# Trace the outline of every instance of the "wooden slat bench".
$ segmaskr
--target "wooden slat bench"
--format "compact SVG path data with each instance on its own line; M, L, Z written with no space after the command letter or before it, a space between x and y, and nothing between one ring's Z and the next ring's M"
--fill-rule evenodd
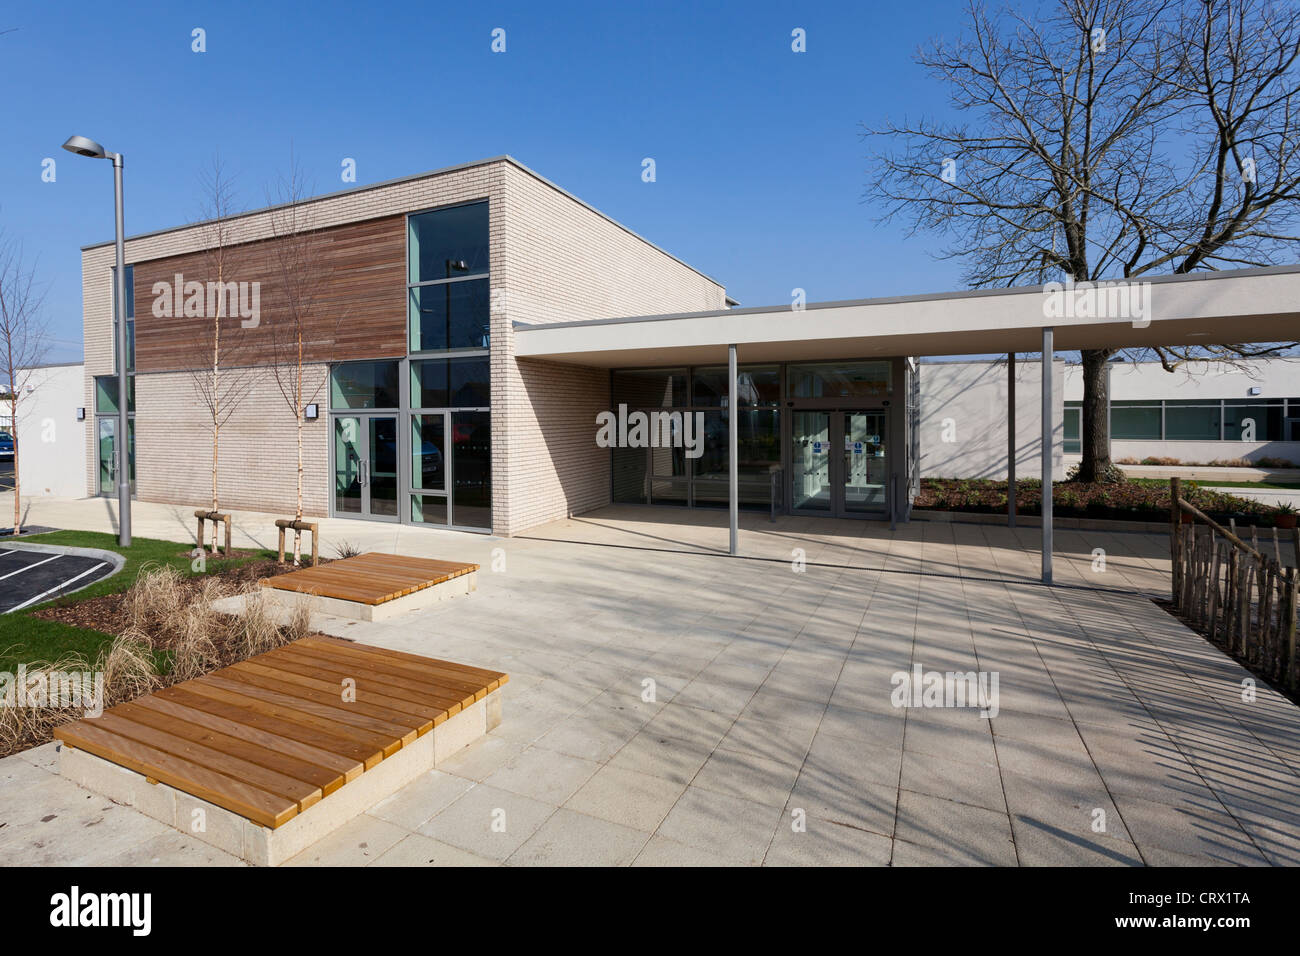
M421 753L408 770L416 775L492 727L500 718L499 690L509 679L504 673L316 635L106 710L100 717L82 719L57 728L54 736L64 744L62 759L76 761L79 750L219 808L273 832L335 795L344 796L385 762L421 745ZM94 784L104 775L96 764L82 760L71 774L90 789L111 790ZM277 862L305 839L296 833L291 846L242 856L261 862ZM177 803L168 822L187 830Z
M475 590L478 565L391 554L371 552L317 566L305 568L264 579L260 583L272 592L293 592L311 596L321 604L323 612L366 620L375 620L408 610L450 594L461 594Z

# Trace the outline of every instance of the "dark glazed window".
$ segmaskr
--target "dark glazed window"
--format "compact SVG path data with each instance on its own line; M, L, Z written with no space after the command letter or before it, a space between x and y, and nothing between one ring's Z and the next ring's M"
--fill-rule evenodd
M486 275L489 269L489 222L487 201L436 210L409 217L409 284L475 275Z
M399 382L399 363L394 361L345 363L334 367L331 371L331 408L338 409L398 408L400 403Z
M484 349L489 347L490 299L489 279L472 280L411 287L409 291L410 331L410 352L436 351L452 349Z

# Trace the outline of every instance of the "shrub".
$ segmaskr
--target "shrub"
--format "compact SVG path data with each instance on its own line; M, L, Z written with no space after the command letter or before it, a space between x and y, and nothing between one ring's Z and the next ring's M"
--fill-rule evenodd
M360 546L354 544L347 539L338 543L334 548L337 559L344 559L357 556L365 552Z
M129 629L120 635L100 654L96 668L103 673L105 700L106 706L134 699L150 692L158 684L158 676L151 642L147 633Z
M278 624L279 608L268 600L264 589L259 587L247 592L244 609L235 624L234 645L239 658L249 657L266 652L287 643L289 639Z
M188 598L179 570L166 565L148 564L141 568L136 580L124 597L124 606L128 621L128 627L143 633L154 633L172 627L182 612Z
M77 719L83 715L81 711L66 708L9 706L0 706L0 754L6 754L25 748L33 740L47 739L55 727L70 720ZM39 661L28 664L26 669L27 681L44 679L52 672L85 672L91 669L86 661L78 656L70 655L52 663Z

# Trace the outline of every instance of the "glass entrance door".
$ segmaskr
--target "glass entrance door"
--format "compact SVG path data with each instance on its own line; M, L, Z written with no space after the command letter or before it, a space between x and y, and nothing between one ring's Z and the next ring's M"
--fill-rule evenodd
M118 428L118 418L109 416L98 416L97 422L98 487L100 495L114 497L118 494L117 481L116 437ZM130 471L130 495L135 495L134 436L134 419L130 419L128 425L131 442L128 446L128 459Z
M116 483L116 449L115 436L117 428L117 419L100 416L98 420L98 461L99 491L101 495L112 496L117 494Z
M840 513L844 515L882 513L886 511L888 473L885 437L885 413L881 411L852 411L840 413L843 454Z
M791 468L792 472L791 507L794 513L842 517L882 515L887 512L888 460L886 456L886 411L858 411L799 410L792 414Z
M829 515L835 511L832 477L832 413L825 411L796 411L792 417L792 510L796 512Z
M397 417L390 415L354 415L334 418L334 513L343 516L352 516L396 521L398 517L398 448Z

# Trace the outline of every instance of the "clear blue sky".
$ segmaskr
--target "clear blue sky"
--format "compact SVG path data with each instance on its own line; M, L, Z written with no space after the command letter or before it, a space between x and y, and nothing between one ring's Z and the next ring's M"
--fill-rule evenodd
M81 334L80 245L112 238L111 166L61 151L68 134L86 135L125 155L128 235L181 224L199 218L199 174L219 150L246 207L264 206L268 186L288 164L291 145L317 193L339 190L342 158L356 159L359 185L506 153L723 283L746 306L788 301L796 285L813 301L949 290L960 286L959 266L933 260L934 240L876 226L872 208L862 203L867 151L859 124L946 111L947 92L910 62L918 43L958 30L961 6L952 0L912 0L906 4L741 2L719 3L293 3L10 3L0 15L0 48L0 87L6 91L0 170L0 225L36 258L56 339L50 361L78 360ZM206 29L207 53L191 53L191 29ZM807 30L807 53L791 52L791 29ZM506 53L490 52L491 30L506 29ZM657 162L657 183L641 182L642 158ZM57 182L41 182L43 158L57 160Z

